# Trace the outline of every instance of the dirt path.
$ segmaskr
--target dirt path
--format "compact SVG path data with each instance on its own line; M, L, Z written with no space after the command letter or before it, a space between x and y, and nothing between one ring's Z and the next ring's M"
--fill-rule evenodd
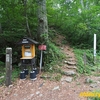
M16 80L16 82L8 87L3 86L1 87L0 88L0 100L87 100L87 98L83 97L79 97L80 92L83 92L90 91L98 89L99 86L100 88L100 85L97 84L97 86L93 87L90 86L90 84L86 84L85 81L88 76L77 76L75 80L73 76L73 80L71 82L67 82L64 80L58 81L60 82L56 81L45 80L40 78L41 75L38 75L36 81L33 81L29 79L23 80L19 80L21 79ZM75 63L76 63L75 57L73 51L73 49L68 46L70 45L60 45L61 50L62 49L66 56L66 58L65 60ZM68 68L70 67L74 67L65 63L67 62L64 62L63 66L61 67L65 70L73 69L75 72L77 66L73 66L76 68ZM57 40L60 40L58 43L60 42L61 43L61 39L63 39L64 38L60 36L59 35ZM97 80L96 77L89 76L89 77L94 79L99 82L97 77ZM62 79L66 79L66 77L70 77L65 75L65 76L62 77ZM100 80L100 77L99 78Z

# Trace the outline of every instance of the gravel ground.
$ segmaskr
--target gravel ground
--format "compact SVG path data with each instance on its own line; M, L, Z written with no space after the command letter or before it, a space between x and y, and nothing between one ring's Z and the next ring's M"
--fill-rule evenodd
M90 87L90 85L85 83L84 84L86 77L87 76L83 76L79 77L75 80L70 83L59 81L60 82L54 81L40 79L38 75L38 79L35 81L29 80L31 79L21 80L19 79L13 84L8 87L3 86L1 87L0 88L0 100L87 100L87 98L83 97L81 97L79 96L80 92L87 92L98 89L99 86L100 88L100 85L98 85L98 86L94 88Z

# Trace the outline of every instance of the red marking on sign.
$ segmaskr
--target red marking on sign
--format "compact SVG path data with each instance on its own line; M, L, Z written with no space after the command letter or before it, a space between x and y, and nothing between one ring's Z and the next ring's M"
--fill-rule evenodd
M38 49L41 50L46 50L46 45L39 45Z

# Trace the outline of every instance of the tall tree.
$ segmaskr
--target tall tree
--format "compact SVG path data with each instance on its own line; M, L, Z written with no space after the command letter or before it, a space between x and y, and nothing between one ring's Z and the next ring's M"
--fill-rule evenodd
M47 41L48 37L48 23L47 18L46 5L46 0L37 0L38 9L37 7L38 15L37 13L38 19L38 39L39 39L41 43L45 43Z

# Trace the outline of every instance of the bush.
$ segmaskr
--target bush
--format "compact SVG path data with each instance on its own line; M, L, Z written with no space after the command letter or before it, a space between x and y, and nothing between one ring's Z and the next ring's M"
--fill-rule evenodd
M92 49L88 50L90 49L78 49L74 48L74 52L77 60L77 64L78 68L77 71L82 74L91 74L91 72L96 70L98 67L97 62L94 66L93 56L93 52L92 54L93 50ZM98 56L97 57L98 59ZM99 58L100 58L100 57L99 56Z
M65 56L55 44L49 41L47 45L48 47L47 51L45 53L44 63L45 67L44 65L45 71L49 71L53 69L52 66L53 68L53 64L54 65L61 61L65 58Z

